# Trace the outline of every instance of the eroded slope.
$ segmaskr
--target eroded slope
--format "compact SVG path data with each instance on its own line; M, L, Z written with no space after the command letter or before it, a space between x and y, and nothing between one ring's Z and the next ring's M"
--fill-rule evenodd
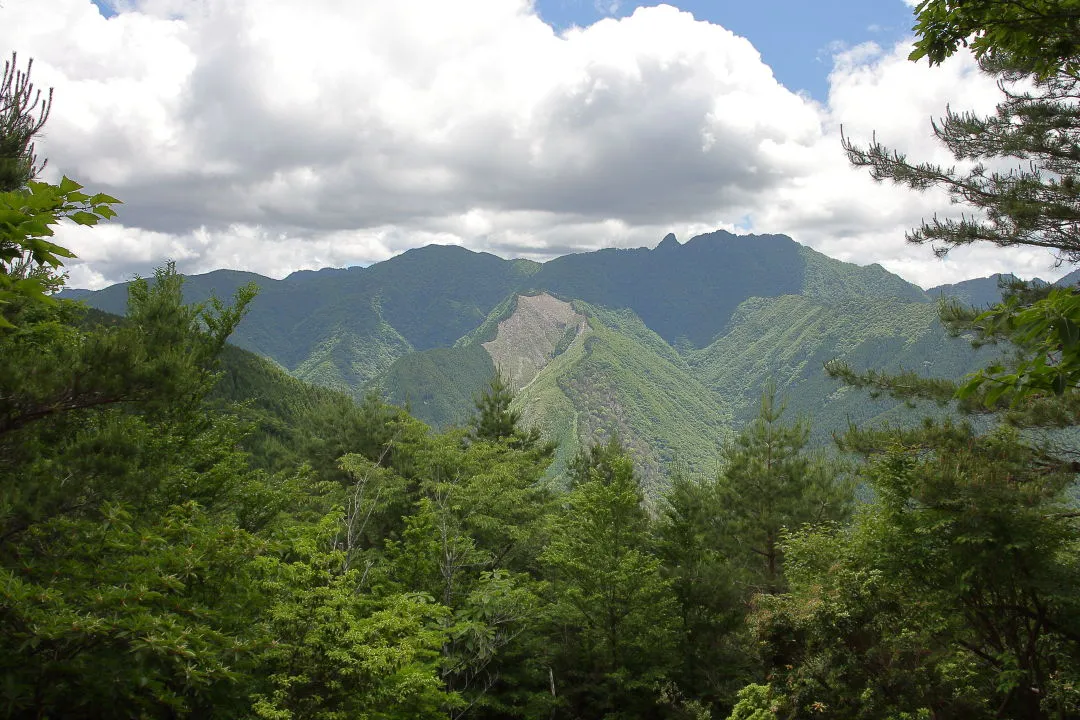
M519 390L532 382L542 369L584 329L586 319L569 304L545 293L532 296L517 296L515 312L498 323L496 336L493 340L482 343L482 347L487 351L496 367L509 378L514 388Z

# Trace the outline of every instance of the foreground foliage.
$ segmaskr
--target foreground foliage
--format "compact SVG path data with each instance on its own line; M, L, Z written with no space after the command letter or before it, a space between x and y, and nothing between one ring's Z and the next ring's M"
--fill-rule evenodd
M1040 455L1008 429L980 436L964 425L931 423L907 434L874 458L863 473L879 500L860 509L853 525L797 532L786 541L789 594L758 598L752 624L768 665L773 668L766 691L741 705L774 708L781 716L814 713L822 717L853 718L919 717L1008 718L1068 717L1077 712L1080 647L1076 592L1080 578L1080 546L1076 541L1076 519L1062 492L1074 480L1070 467Z

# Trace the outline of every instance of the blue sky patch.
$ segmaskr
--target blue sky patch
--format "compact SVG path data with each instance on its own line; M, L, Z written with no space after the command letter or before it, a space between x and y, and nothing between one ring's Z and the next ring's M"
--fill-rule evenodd
M888 48L909 33L913 23L913 10L901 0L759 0L750 2L727 0L672 0L668 4L690 12L698 19L718 24L750 40L780 82L793 91L805 91L818 100L826 100L833 51L838 45L851 46L871 41ZM536 8L541 17L559 31L574 25L587 26L605 17L622 17L632 14L637 7L658 4L654 2L608 0L536 0Z

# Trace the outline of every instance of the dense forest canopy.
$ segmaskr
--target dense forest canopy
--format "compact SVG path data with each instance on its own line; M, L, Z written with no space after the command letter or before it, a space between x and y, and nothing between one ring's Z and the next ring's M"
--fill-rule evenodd
M300 718L1065 718L1080 717L1080 559L1074 500L1080 342L1080 301L1075 288L1016 284L988 311L943 304L942 320L977 344L998 343L1013 353L969 378L946 380L829 366L840 382L933 406L929 419L892 428L850 427L831 454L809 444L814 418L794 415L768 383L750 421L725 440L713 471L673 471L659 492L648 496L632 452L616 433L573 454L557 476L548 472L559 450L515 408L513 379L496 372L465 423L439 432L373 394L363 399L303 383L266 360L225 343L257 298L254 286L240 285L232 299L184 304L182 279L171 265L130 285L123 318L55 297L69 251L49 239L61 220L91 225L115 215L116 198L86 193L76 182L42 183L32 141L50 113L14 57L0 86L0 710L7 717ZM878 177L915 188L943 186L974 213L957 222L933 220L911 232L912 242L1050 246L1073 262L1080 247L1080 121L1075 0L999 3L976 0L925 0L916 7L916 58L938 62L970 41L985 72L1001 78L1003 98L993 117L949 113L933 130L957 158L978 161L967 172L914 162L880 144L844 140L849 158ZM570 344L581 320L566 309L553 343ZM1014 171L989 171L979 161L1016 159ZM611 324L632 322L610 310Z

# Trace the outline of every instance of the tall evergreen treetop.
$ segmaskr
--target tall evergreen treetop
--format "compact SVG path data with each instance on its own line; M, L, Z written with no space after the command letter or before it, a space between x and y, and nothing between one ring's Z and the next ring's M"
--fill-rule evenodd
M554 593L552 610L553 636L561 639L555 650L551 679L570 717L641 718L658 717L656 690L675 665L676 609L671 583L663 577L659 560L654 553L649 521L631 459L615 438L599 452L582 452L575 464L577 477L573 490L565 498L564 512L553 522L551 540L540 557L549 572Z
M521 416L520 412L510 408L515 396L509 379L497 370L490 382L488 387L476 400L477 415L472 418L470 436L475 440L494 442L505 442L515 449L537 451L540 457L550 459L555 450L555 445L550 443L542 443L540 432L534 428L526 429L520 426Z
M505 440L513 437L518 428L520 413L510 408L514 394L508 378L498 369L491 380L487 389L477 398L475 403L478 414L473 418L473 436L478 439L493 441Z
M10 61L6 61L0 83L0 193L21 188L43 169L44 162L38 166L33 140L47 120L51 109L53 92L50 87L43 101L41 91L35 89L30 77L33 61L29 60L25 71L19 71L16 54L12 53Z
M818 523L845 518L852 508L852 487L843 477L838 466L807 450L810 430L809 423L803 418L789 424L782 422L784 407L776 398L775 384L770 383L763 394L759 415L724 450L718 490L729 521L728 528L736 549L760 584L759 589L770 593L781 589L782 535L786 528L793 530L807 523Z

